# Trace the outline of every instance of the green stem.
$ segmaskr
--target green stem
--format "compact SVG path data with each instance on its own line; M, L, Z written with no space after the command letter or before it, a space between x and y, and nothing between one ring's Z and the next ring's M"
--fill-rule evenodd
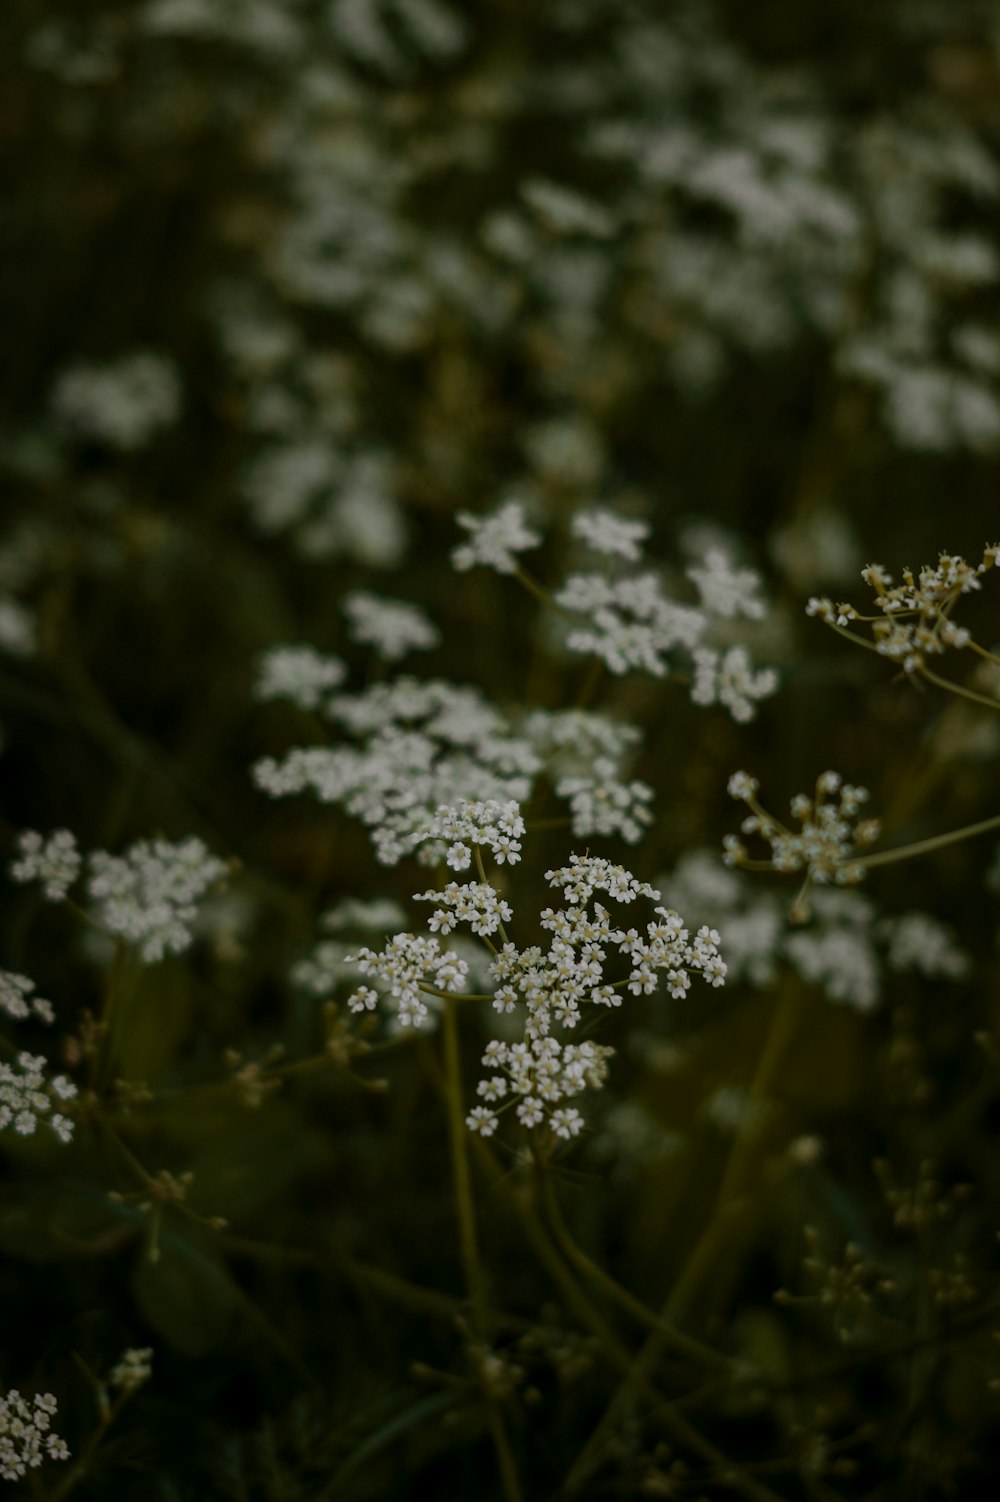
M664 1343L676 1352L702 1365L732 1374L732 1363L723 1355L701 1342L678 1331L639 1300L589 1257L574 1241L565 1223L556 1195L551 1173L539 1165L539 1175L546 1212L556 1243L566 1258L593 1281L613 1300L640 1322L658 1333Z
M917 856L993 830L1000 829L1000 814L971 825L904 846L863 857L850 859L837 864L862 867L868 869Z
M452 1163L452 1172L464 1275L472 1312L472 1325L477 1341L484 1344L488 1336L488 1304L477 1242L475 1215L463 1112L460 1055L456 1010L452 1000L446 1000L443 1010L443 1026L446 1098ZM484 1372L482 1383L489 1425L499 1465L506 1502L523 1502L523 1495L499 1404Z
M951 693L976 704L996 710L1000 710L1000 701L995 698L990 698L963 687L941 677L922 664L917 670L921 678Z

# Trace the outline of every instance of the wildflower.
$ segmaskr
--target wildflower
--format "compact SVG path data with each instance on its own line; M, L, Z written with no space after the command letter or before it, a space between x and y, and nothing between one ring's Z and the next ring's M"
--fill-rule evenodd
M722 653L706 647L697 647L693 653L695 678L691 694L692 702L705 707L719 702L727 708L736 722L745 723L754 718L756 703L772 695L778 688L777 672L769 668L753 671L746 648L735 646Z
M304 710L313 710L319 707L325 692L339 686L346 676L346 667L338 657L322 655L309 645L274 646L261 657L253 695L259 700L288 699Z
M756 798L757 782L740 771L729 779L729 795L746 803L752 812L741 826L744 834L759 834L771 845L771 869L789 872L805 870L811 881L847 884L863 880L865 867L856 858L856 846L869 844L879 837L880 827L877 820L857 821L857 815L870 796L866 789L843 783L836 772L825 772L818 777L814 799L800 793L791 802L791 813L801 826L799 833L790 832L763 809ZM744 844L730 835L724 840L725 864L739 865L749 858Z
M396 1018L402 1026L420 1025L428 1021L428 1008L423 991L460 991L469 969L454 951L442 950L436 938L428 938L408 933L399 933L391 937L379 953L363 946L351 958L362 974L378 982L391 1001ZM348 1002L349 1009L356 1011L374 1008L372 988L364 987L353 993Z
M67 1460L70 1453L64 1442L51 1428L52 1418L57 1414L57 1401L50 1393L36 1394L30 1403L15 1389L0 1398L0 1480L16 1481L25 1476L28 1470L39 1467L44 1459Z
M28 978L12 972L0 971L0 1012L15 1021L23 1020L32 1015L48 1025L54 1021L54 1013L51 1003L40 997L30 995L35 989L34 982Z
M36 831L22 831L17 839L22 857L11 865L10 873L15 881L25 883L37 880L41 882L44 895L48 901L62 901L77 878L81 867L81 858L74 835L69 830L57 830L46 838Z
M516 554L539 546L542 539L527 526L523 506L519 501L510 500L493 512L478 516L464 511L457 513L457 521L470 535L468 541L454 548L451 555L454 567L460 571L466 571L476 566L485 566L503 574L515 574L520 566Z
M181 390L178 375L172 363L162 355L142 350L103 366L82 364L69 368L59 379L53 392L52 403L56 416L67 428L126 452L139 449L176 420L180 412Z
M609 511L600 509L577 513L572 519L571 530L591 551L631 561L638 561L641 556L641 544L648 538L651 529L647 523L620 517Z
M21 1051L12 1065L0 1061L0 1131L10 1127L20 1136L33 1136L41 1122L45 1121L62 1142L68 1142L73 1134L73 1121L56 1108L59 1103L73 1100L77 1094L76 1086L63 1074L46 1079L44 1058Z
M226 873L225 863L212 856L200 839L193 837L177 843L161 840L135 842L121 857L97 850L89 858L87 888L96 919L106 930L135 944L145 963L158 963L167 953L180 954L189 947L193 939L192 925L196 919L199 900Z
M132 1393L147 1382L152 1374L153 1348L130 1348L125 1351L119 1361L112 1369L108 1376L108 1382L110 1386L119 1388L123 1393Z
M346 596L343 603L344 612L348 619L350 634L355 641L372 646L378 656L385 662L396 662L413 650L432 648L440 642L440 632L420 608L407 602L392 600L364 591L354 591Z
M762 584L760 576L754 569L735 569L725 551L717 546L707 550L701 565L689 567L686 574L696 585L704 608L712 614L725 618L742 617L752 620L761 620L765 613L764 602L757 596Z

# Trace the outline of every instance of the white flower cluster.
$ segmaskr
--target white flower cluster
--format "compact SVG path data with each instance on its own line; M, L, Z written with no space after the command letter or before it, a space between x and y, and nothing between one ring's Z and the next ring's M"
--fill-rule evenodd
M125 1393L131 1394L148 1381L152 1374L153 1348L131 1348L126 1350L108 1375L108 1384Z
M58 1103L71 1100L77 1096L76 1086L62 1074L46 1079L44 1058L21 1051L12 1065L0 1061L0 1131L11 1126L18 1135L33 1136L41 1121L45 1121L62 1142L69 1142L73 1134L73 1121L53 1107Z
M35 989L35 983L21 974L0 970L0 1013L15 1021L21 1021L32 1015L48 1025L54 1021L54 1011L50 1002L40 997L31 994Z
M999 546L986 546L981 563L973 566L957 555L940 554L936 567L926 566L916 574L905 568L899 585L881 565L870 565L862 571L862 578L873 588L878 616L862 616L846 601L836 605L828 597L811 597L805 613L846 630L856 621L871 624L875 650L900 664L906 673L919 672L927 657L968 646L972 639L969 630L951 620L951 611L962 595L981 589L981 577L997 564Z
M752 620L760 620L765 616L766 606L759 596L762 581L756 570L735 568L724 549L716 546L707 549L701 564L687 568L687 575L696 585L704 608L711 614L725 618L743 617Z
M578 1044L564 1044L550 1036L526 1038L524 1042L510 1043L492 1039L481 1059L484 1066L501 1071L481 1080L477 1088L484 1103L473 1108L467 1118L467 1127L485 1137L492 1136L500 1122L495 1108L509 1096L519 1097L516 1108L517 1120L529 1130L546 1123L555 1136L568 1140L580 1134L584 1125L584 1117L578 1108L558 1104L580 1094L587 1088L599 1089L607 1076L607 1059L613 1050L588 1041Z
M668 600L657 577L650 573L614 581L599 573L571 574L555 598L558 607L587 617L588 626L571 629L565 641L570 650L599 657L613 674L622 675L633 670L642 670L663 678L670 670L669 654L679 645L691 649L700 639L706 627L706 618L699 610Z
M504 503L493 512L479 515L463 511L457 514L457 522L470 534L468 541L454 548L451 555L453 566L460 571L467 571L477 566L484 566L503 574L515 574L520 566L517 554L540 546L541 537L528 527L522 502L512 500Z
M697 647L692 654L695 670L695 678L691 693L691 702L706 707L718 702L727 708L735 722L746 723L754 718L756 704L772 695L778 687L778 675L772 667L754 670L747 650L741 646L733 646L723 652L707 647Z
M190 946L199 902L226 871L226 863L211 855L201 840L193 836L176 844L162 839L136 842L121 857L97 850L90 855L87 888L94 907L94 918L109 932L136 945L145 963L159 962L167 953L180 954Z
M566 906L541 912L539 926L550 935L548 945L517 948L502 926L512 921L512 908L488 882L450 883L442 890L415 894L415 899L436 904L429 926L437 934L449 934L461 923L485 940L491 952L486 983L496 1012L520 1015L524 1025L521 1043L491 1042L483 1062L503 1071L479 1083L480 1104L466 1118L470 1129L489 1137L496 1129L501 1109L517 1100L516 1115L525 1126L547 1124L557 1136L574 1137L584 1124L579 1110L564 1103L603 1081L610 1050L588 1042L570 1046L556 1036L557 1029L574 1030L583 1020L587 1006L620 1007L625 991L636 996L655 992L662 977L671 996L685 996L696 973L712 986L722 986L726 975L717 932L705 925L692 937L676 912L658 906L643 929L617 927L599 895L628 906L641 897L658 903L660 892L603 858L572 856L567 866L545 873L549 886L561 890ZM460 990L469 968L455 951L441 951L437 938L398 933L377 953L364 947L350 960L390 998L390 1010L405 1024L426 1020L427 997ZM357 988L347 1002L352 1011L374 1010L380 993L368 985ZM612 955L625 957L624 974L610 981L605 970ZM503 944L497 949L489 941L498 931Z
M512 919L512 909L489 882L472 882L462 884L451 882L443 890L430 890L414 895L414 900L435 902L438 906L427 924L430 930L448 936L460 922L468 924L474 934L487 938Z
M521 857L520 837L524 834L525 824L517 801L489 799L471 801L463 799L454 804L439 806L426 831L424 839L437 842L434 858L443 850L441 857L452 870L462 871L468 868L472 859L472 846L488 849L497 864L516 864Z
M0 1480L16 1481L24 1477L28 1470L40 1466L44 1459L67 1460L70 1452L64 1442L50 1427L57 1410L57 1401L52 1394L36 1394L30 1403L15 1389L0 1397Z
M138 450L160 431L173 423L179 414L181 399L180 383L174 365L163 356L149 352L137 352L104 366L80 364L66 371L59 379L53 392L52 403L57 418L71 430L124 451Z
M806 982L819 988L829 1001L849 1005L863 1012L873 1009L880 997L883 965L897 971L914 970L931 980L957 980L968 972L969 960L947 928L932 916L917 912L880 920L875 905L857 890L818 890L811 896L808 926L791 925L786 904L774 893L760 891L743 873L723 867L714 852L692 850L661 883L669 901L702 922L718 927L723 935L730 981L769 990L777 983L783 965L788 964Z
M226 864L212 855L197 837L178 842L161 840L135 842L121 857L99 849L88 854L86 887L93 906L92 917L110 934L124 938L137 945L145 963L160 961L166 953L181 953L191 944L199 900L226 872ZM21 857L10 866L11 876L21 883L39 880L48 899L63 900L81 871L82 861L74 836L63 829L46 838L34 831L23 831L19 837Z
M642 545L651 533L647 523L622 517L605 509L597 509L577 513L571 521L571 532L593 552L634 562L641 558Z
M349 624L349 633L353 640L372 647L381 660L391 663L397 662L412 651L433 648L439 644L441 637L438 629L421 608L408 602L389 599L361 590L346 595L342 607Z
M829 770L818 777L813 799L802 793L791 800L791 812L802 828L794 834L765 811L756 798L759 782L744 772L733 773L727 786L731 797L747 804L751 812L741 825L743 834L760 834L772 849L768 868L786 873L805 870L814 882L850 884L864 880L864 866L857 861L856 846L871 844L881 832L878 820L858 820L858 814L869 796L867 789L843 783L840 775ZM727 865L742 865L750 863L749 851L738 837L730 835L724 839L724 859Z
M36 831L30 830L19 833L18 840L21 857L10 866L10 874L15 881L22 883L40 881L45 898L55 902L62 901L79 875L82 862L74 834L67 830L57 830L46 838Z
M346 667L338 657L322 654L310 645L285 645L272 648L261 656L253 695L260 701L287 699L306 711L318 709L326 693L340 686L346 676Z
M464 788L471 800L525 801L542 760L528 741L514 734L506 717L477 689L404 676L387 684L377 684L360 694L335 696L326 707L325 714L362 742L360 746L312 747L292 750L280 763L268 757L255 765L253 774L258 786L275 798L311 790L323 802L338 804L368 827L378 861L392 866L424 843L421 859L430 864L441 856L442 848L425 842L440 808L454 800L455 788Z
M702 599L698 607L670 599L655 572L613 578L606 570L570 573L553 599L562 614L583 616L585 623L568 629L564 641L568 650L598 657L617 677L639 670L661 678L676 670L678 650L694 657L693 702L703 706L722 703L739 723L752 720L757 703L775 693L779 681L774 669L754 669L746 645L713 646L708 639L715 623L742 617L756 621L766 612L759 594L762 582L755 570L735 568L724 547L710 546L701 563L687 570ZM609 558L637 562L650 527L602 509L578 512L571 521L571 530L588 548ZM500 540L514 535L518 525L535 546L541 539L523 529L523 515L515 502L478 521L474 545L464 545L453 552L455 567L467 568L482 562L508 574L518 570L513 547L506 550ZM592 809L587 817L581 804L581 821L596 831L600 826ZM635 819L628 821L635 839Z
M568 802L573 836L580 838L617 835L629 843L638 843L653 818L650 805L655 795L653 787L640 780L625 781L621 767L643 738L637 727L601 714L579 710L532 711L521 724L522 732L530 739L544 759L556 796Z
M365 946L350 957L362 974L379 983L390 998L395 1018L402 1026L422 1026L430 1017L425 995L440 991L460 992L467 973L467 967L455 952L441 949L436 938L400 933L393 936L378 954ZM347 1004L351 1012L374 1010L378 1002L378 993L370 987L363 986L352 992Z

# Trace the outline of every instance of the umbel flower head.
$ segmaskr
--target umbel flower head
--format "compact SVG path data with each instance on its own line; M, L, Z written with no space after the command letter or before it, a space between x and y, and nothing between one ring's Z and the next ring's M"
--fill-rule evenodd
M724 860L727 865L783 872L805 872L807 882L853 884L863 881L866 869L856 850L877 840L881 828L877 820L857 818L869 797L867 789L844 783L838 773L829 770L818 777L813 798L801 793L791 800L790 811L800 828L794 832L768 813L757 800L758 780L741 771L732 775L727 786L731 797L746 804L751 811L740 827L745 835L759 834L771 847L770 860L753 860L744 842L734 835L724 837Z
M0 1480L16 1481L25 1476L28 1470L40 1466L44 1459L65 1460L69 1458L69 1452L64 1442L51 1428L51 1422L57 1411L57 1401L50 1393L38 1394L29 1402L16 1390L10 1390L0 1400Z
M523 1127L546 1127L559 1138L576 1137L585 1121L575 1099L602 1084L611 1050L590 1041L567 1041L564 1037L592 1019L591 1008L618 1008L626 995L651 995L662 983L672 997L684 997L697 974L711 986L722 986L727 971L719 952L720 934L705 925L692 936L676 912L656 905L647 921L625 929L603 902L628 907L640 900L658 905L661 893L623 868L599 857L573 855L566 866L546 872L548 885L562 894L563 906L544 908L538 921L549 942L521 947L507 933L514 911L488 880L449 884L414 896L434 904L429 937L399 932L377 953L365 948L352 958L370 983L354 990L347 1003L352 1011L374 1010L381 1000L402 1024L422 1023L428 1017L428 998L489 1002L497 1012L517 1017L523 1027L520 1042L491 1041L482 1060L491 1072L478 1085L479 1104L466 1117L469 1129L489 1137L509 1107ZM437 939L464 923L489 946L491 990L471 995L461 991L468 968L456 953L441 949ZM521 817L515 806L505 814L508 825ZM469 817L466 804L451 815L457 820Z

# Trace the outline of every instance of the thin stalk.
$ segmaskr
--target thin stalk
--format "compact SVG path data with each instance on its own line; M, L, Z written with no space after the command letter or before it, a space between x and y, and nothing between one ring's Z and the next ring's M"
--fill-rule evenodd
M863 857L850 859L839 864L858 866L869 869L907 859L1000 828L1000 814L971 825L904 846Z
M539 1165L539 1175L547 1217L557 1245L565 1257L604 1291L607 1296L622 1307L638 1321L657 1332L665 1344L675 1351L697 1363L732 1375L732 1364L726 1357L709 1346L677 1330L639 1300L589 1257L573 1240L559 1207L551 1173Z
M465 1123L463 1113L460 1056L456 1008L450 1000L446 1000L443 1009L443 1027L446 1101L452 1162L452 1172L464 1275L471 1306L473 1329L478 1341L485 1342L488 1332L488 1308L484 1278L478 1248ZM485 1379L482 1384L491 1434L497 1455L504 1492L508 1502L523 1502L523 1494L499 1405L489 1382Z
M961 686L941 677L922 664L917 670L921 678L951 693L976 704L996 710L1000 710L1000 700L982 695Z

